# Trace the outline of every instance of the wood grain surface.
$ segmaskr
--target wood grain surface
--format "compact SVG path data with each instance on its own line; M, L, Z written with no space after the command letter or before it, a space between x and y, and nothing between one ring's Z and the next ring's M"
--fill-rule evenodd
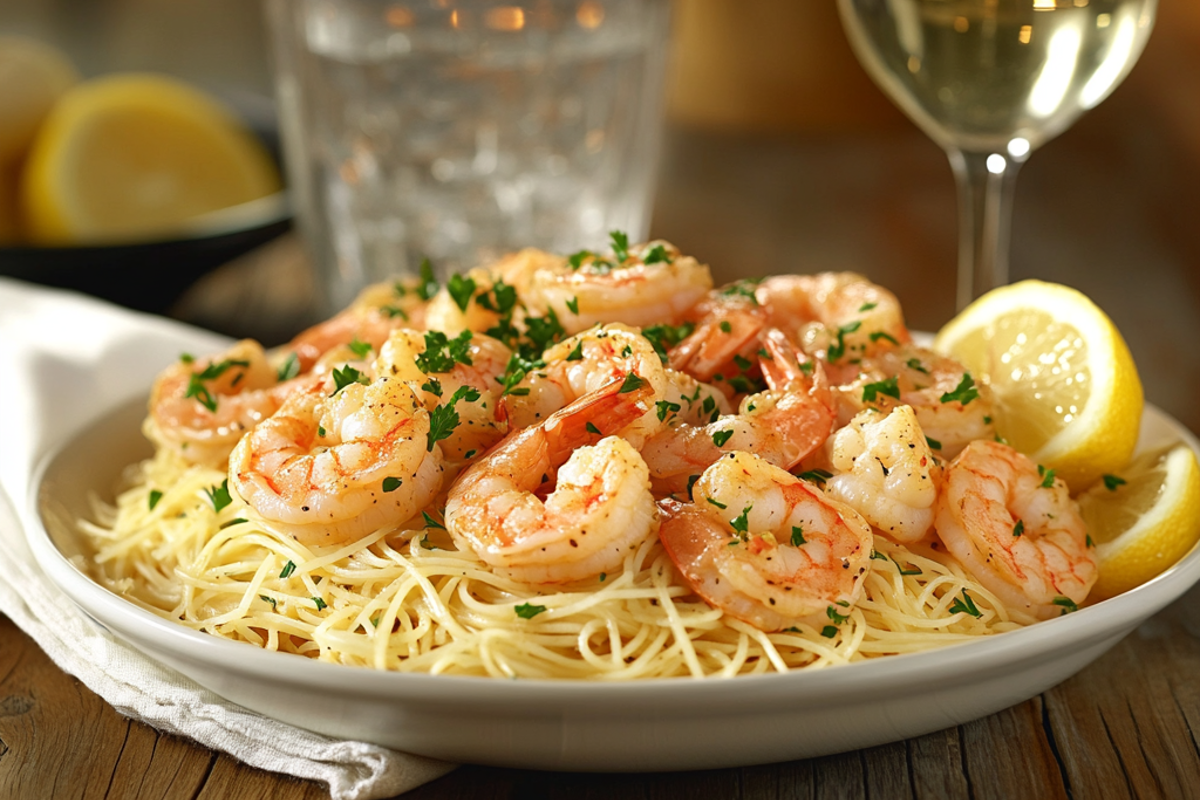
M405 798L748 798L1183 798L1200 796L1200 588L1145 623L1081 673L1034 699L970 724L882 747L793 763L680 774L559 774L465 766ZM1015 278L1034 276L1078 286L1110 313L1127 338L1143 376L1147 398L1194 430L1200 427L1200 129L1200 2L1161 0L1158 24L1140 64L1112 97L1030 158L1018 180L1011 261ZM774 272L856 269L896 290L914 328L932 331L952 316L955 245L954 185L943 153L905 122L897 124L884 99L855 92L855 102L878 104L845 116L849 120L891 120L885 125L795 127L769 134L674 126L668 138L652 232L711 262L719 279ZM57 667L7 619L0 617L0 800L35 798L326 798L326 787L261 771L123 717ZM176 316L237 335L254 335L269 342L291 335L306 288L302 257L293 240L286 239L209 277L175 310Z

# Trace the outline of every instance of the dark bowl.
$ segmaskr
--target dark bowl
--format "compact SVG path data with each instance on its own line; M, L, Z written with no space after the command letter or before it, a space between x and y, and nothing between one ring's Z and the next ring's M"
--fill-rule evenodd
M285 195L281 193L247 205L236 219L205 226L189 234L166 240L108 245L48 247L26 246L0 247L0 274L48 286L76 290L134 309L163 314L198 279L215 268L279 236L291 227L291 219Z

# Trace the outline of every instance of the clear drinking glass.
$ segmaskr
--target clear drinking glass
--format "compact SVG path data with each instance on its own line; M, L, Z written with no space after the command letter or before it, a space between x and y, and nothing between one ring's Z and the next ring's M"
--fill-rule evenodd
M275 59L276 90L287 174L299 224L316 267L323 312L342 308L368 283L415 272L427 257L441 278L529 245L557 252L604 248L611 230L623 230L635 241L647 235L661 134L669 0L528 0L503 3L474 0L265 0Z
M1081 113L1099 103L1124 79L1139 56L1150 33L1157 0L838 0L840 13L852 47L872 78L919 127L947 151L958 185L960 234L957 303L960 309L981 294L1008 281L1008 240L1014 182L1018 169L1034 149L1069 127Z

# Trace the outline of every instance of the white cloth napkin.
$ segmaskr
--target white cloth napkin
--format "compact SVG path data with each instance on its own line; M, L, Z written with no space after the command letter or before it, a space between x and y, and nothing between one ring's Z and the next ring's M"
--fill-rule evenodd
M123 714L229 754L252 766L327 783L333 800L370 800L402 793L447 773L452 765L360 742L335 740L257 715L226 701L120 642L91 621L41 572L27 546L17 515L24 514L32 470L43 456L115 404L145 392L156 373L184 352L203 353L220 349L228 339L149 315L135 313L89 298L0 278L0 374L4 381L0 410L5 429L0 465L0 610L26 632L64 670L74 675Z

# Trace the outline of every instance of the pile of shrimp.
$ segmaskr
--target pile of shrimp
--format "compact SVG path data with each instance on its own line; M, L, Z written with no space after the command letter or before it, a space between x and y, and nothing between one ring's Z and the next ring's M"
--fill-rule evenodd
M1076 609L1097 577L1094 551L1067 485L996 436L988 387L951 359L914 345L895 295L853 273L777 276L714 288L709 268L663 240L633 245L614 233L611 252L562 256L529 249L439 284L431 273L369 288L352 307L270 352L250 340L207 358L185 357L159 375L144 428L157 454L130 469L128 489L84 526L96 545L95 569L109 586L143 606L195 629L313 658L401 671L610 680L685 675L732 675L817 667L942 646L1004 631Z

